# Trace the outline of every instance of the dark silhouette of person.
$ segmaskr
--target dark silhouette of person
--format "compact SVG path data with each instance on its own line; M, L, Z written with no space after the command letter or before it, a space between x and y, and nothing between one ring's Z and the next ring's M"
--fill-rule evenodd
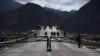
M47 51L51 51L51 37L47 37Z
M35 32L34 36L36 37L37 35Z
M54 31L53 35L55 36L56 34Z
M45 32L45 36L47 36L47 32Z
M78 48L82 47L81 46L81 35L79 33L76 38L76 40L78 44Z
M57 36L59 37L59 32L57 32Z
M63 33L65 37L66 35L65 31L64 33Z
M47 38L47 51L51 51L51 37L49 37L47 36L47 32L45 32L45 38Z
M51 36L53 36L53 32L51 32Z

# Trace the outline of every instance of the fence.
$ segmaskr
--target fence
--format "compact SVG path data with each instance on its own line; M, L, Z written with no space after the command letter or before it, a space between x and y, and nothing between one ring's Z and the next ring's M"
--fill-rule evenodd
M25 37L20 37L22 38L19 38L11 40L0 42L0 49L7 47L9 47L15 44L20 42L24 42L25 41Z
M80 36L81 40L82 47L83 46L85 46L89 48L95 48L93 49L98 48L100 48L100 35L93 35L85 34L81 34L81 38ZM66 34L65 38L64 37L63 42L65 40L65 42L70 42L77 43L76 39L77 35L78 34Z

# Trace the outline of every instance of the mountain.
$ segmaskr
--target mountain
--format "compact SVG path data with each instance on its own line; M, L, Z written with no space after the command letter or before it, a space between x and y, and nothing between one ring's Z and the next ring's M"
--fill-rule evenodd
M0 0L0 10L2 10L6 11L15 9L21 6L22 4L19 3L13 0Z
M53 9L51 8L45 7L43 8L47 11L51 11L60 12L60 10Z
M0 20L1 22L0 23L1 29L0 27L0 32L16 32L21 31L22 32L26 32L30 30L35 29L36 26L39 25L57 25L62 22L70 16L71 15L67 12L66 12L62 11L64 12L60 11L58 12L45 10L44 8L36 4L30 3L28 3L14 10L6 12L5 11L3 12L2 10L2 13L0 12L1 15L0 16L1 17Z
M71 10L69 13L73 14L77 12L77 10Z
M62 23L63 27L64 30L71 33L83 33L87 34L85 33L89 34L87 33L92 34L100 34L100 0L90 0L90 2L85 5L81 8L80 9L79 11L78 11L68 19L64 22Z
M21 31L23 32L24 30L24 32L27 31L34 29L34 28L36 25L37 24L38 25L41 21L42 23L42 17L41 13L43 10L41 6L34 4L30 3L26 3L28 4L22 6L19 8L12 11L10 11L2 13L3 14L5 14L3 18L2 17L2 21L0 18L1 23L0 21L1 25L0 25L2 28L1 29L1 33L2 31L6 32L4 31L8 32L12 32L10 31L15 32L16 32L20 30Z

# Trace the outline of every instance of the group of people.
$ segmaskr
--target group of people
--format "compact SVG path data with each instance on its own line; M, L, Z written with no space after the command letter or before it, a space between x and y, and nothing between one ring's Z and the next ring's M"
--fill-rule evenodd
M54 36L58 36L59 38L59 32L51 32L51 36L53 37ZM45 36L49 35L47 34L49 33L45 32Z

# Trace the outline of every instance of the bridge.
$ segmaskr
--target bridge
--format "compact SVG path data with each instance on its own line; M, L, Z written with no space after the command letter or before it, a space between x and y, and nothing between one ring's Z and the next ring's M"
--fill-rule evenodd
M56 26L52 26L51 28L48 26L47 25L45 29L43 25L42 27L39 31L38 29L36 33L37 35L37 39L41 41L42 40L46 40L45 33L47 33L47 36L52 38L51 39L51 40L55 40L56 42L56 40L60 41L60 38L64 37L63 32L63 31L59 29L58 30Z
M35 33L31 33L29 34L27 38L20 38L15 40L11 40L14 41L20 40L23 39L27 39L29 37L28 41L27 42L23 42L15 44L14 45L10 47L6 47L5 49L1 50L0 51L0 56L100 56L100 55L97 51L96 53L95 50L88 49L83 46L80 48L78 48L76 43L68 42L61 42L61 41L65 36L64 37L64 33L61 29L57 29L57 27L55 26L51 26L53 27L45 26L47 27L42 26L40 30L36 30ZM49 45L52 50L49 52L47 50L47 42L50 42ZM46 39L51 38L48 40ZM10 42L11 42L11 41L7 41ZM0 42L3 43L5 42ZM52 33L53 31L53 35ZM35 34L35 37L34 35ZM33 38L34 37L36 38ZM33 40L35 41L32 41Z

